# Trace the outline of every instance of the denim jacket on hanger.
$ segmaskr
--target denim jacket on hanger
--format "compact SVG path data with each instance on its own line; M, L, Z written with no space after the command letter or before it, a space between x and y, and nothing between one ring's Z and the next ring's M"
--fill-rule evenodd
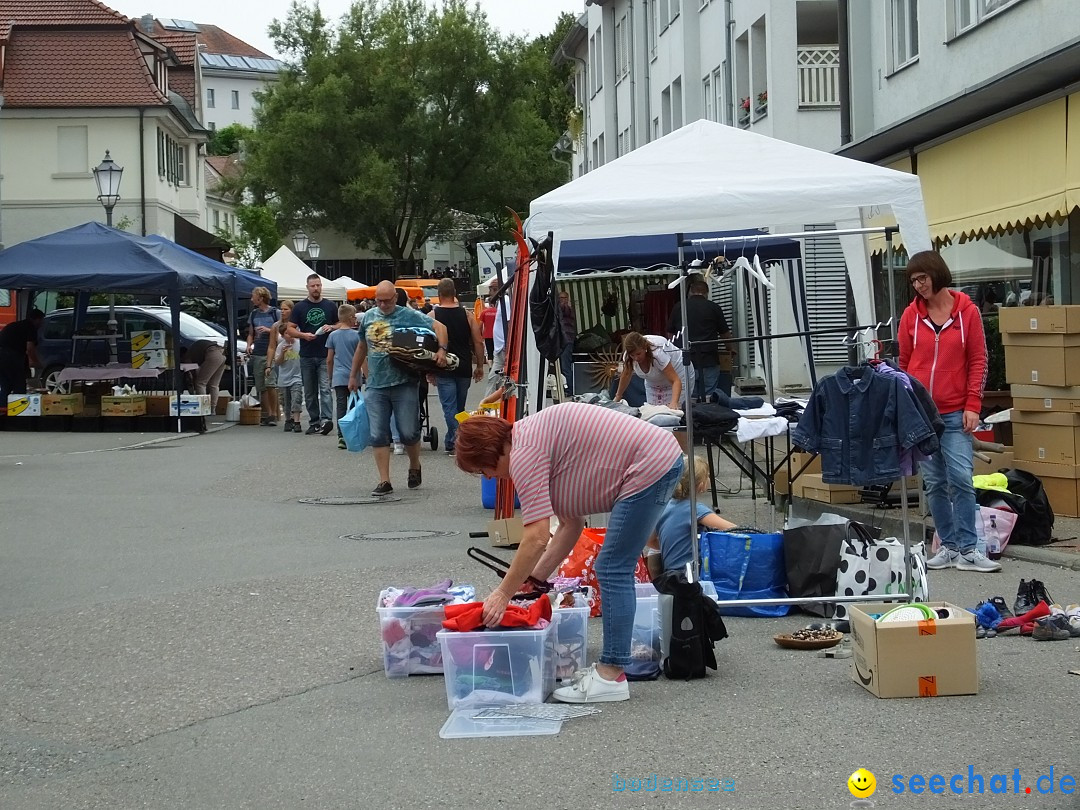
M939 449L937 436L911 392L905 388L897 377L878 374L868 366L846 367L818 383L792 437L793 443L809 451L820 453L822 462L822 480L827 483L862 485L886 484L900 479L900 449L918 446L928 456Z

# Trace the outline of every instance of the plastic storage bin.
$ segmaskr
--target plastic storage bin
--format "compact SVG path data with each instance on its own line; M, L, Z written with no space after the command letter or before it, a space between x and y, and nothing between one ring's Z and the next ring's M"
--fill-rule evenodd
M495 509L497 479L481 476L481 495L483 508L488 509ZM520 503L515 492L515 508L520 508Z
M384 655L384 670L388 678L396 678L419 674L443 674L443 653L436 636L441 629L445 616L443 605L418 607L377 607Z
M542 704L554 690L556 626L553 622L542 630L493 630L477 632L458 632L442 630L437 634L441 647L449 709L505 705L521 703Z
M660 662L660 622L659 597L654 588L652 596L638 596L637 601L631 640L631 657L636 660Z
M560 682L569 681L577 670L585 668L587 651L587 633L590 608L586 605L553 609L552 622L556 629L555 654L555 679Z

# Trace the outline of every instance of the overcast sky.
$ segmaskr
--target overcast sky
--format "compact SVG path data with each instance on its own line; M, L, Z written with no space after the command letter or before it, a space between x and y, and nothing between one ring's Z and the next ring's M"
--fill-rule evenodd
M102 0L106 5L130 17L139 17L148 13L158 18L174 18L215 25L273 56L277 55L266 32L269 23L274 19L285 20L291 4L289 0ZM551 32L560 13L565 10L579 15L584 9L586 0L476 0L493 26L505 34L515 34L528 38ZM336 23L350 6L349 0L321 0L318 4L325 16Z

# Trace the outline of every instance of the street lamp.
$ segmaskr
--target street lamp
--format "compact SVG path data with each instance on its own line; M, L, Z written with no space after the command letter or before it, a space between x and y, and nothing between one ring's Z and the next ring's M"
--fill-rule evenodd
M321 247L319 243L311 239L307 247L307 251L311 259L315 260L319 258Z
M112 216L113 210L120 198L119 189L124 167L119 166L111 159L109 150L106 150L105 156L102 162L92 170L98 191L97 199L105 209L107 226L112 227Z
M92 170L98 191L97 199L104 207L106 214L106 223L108 227L112 228L112 220L113 210L120 198L119 189L124 167L119 166L111 159L109 150L106 150L105 156L102 162ZM110 364L118 362L117 341L117 322L115 316L115 294L109 294L109 317L107 322Z
M308 249L309 243L309 239L306 233L299 229L293 236L293 245L295 253L305 253Z

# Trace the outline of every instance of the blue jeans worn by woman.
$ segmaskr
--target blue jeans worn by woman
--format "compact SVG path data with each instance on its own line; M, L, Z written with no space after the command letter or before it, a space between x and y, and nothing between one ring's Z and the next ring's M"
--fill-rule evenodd
M625 668L631 661L631 642L636 601L633 575L639 558L669 500L682 472L684 462L681 456L666 474L650 487L625 499L617 501L611 511L604 542L595 562L595 571L603 600L602 624L603 628L603 645L599 662Z
M454 449L458 422L455 416L466 409L466 400L471 381L471 377L445 376L438 376L436 380L439 398L446 423L446 434L444 442L444 449L449 452Z
M936 529L944 546L964 554L970 553L976 547L977 539L975 531L976 503L972 480L973 470L973 452L972 435L962 432L963 412L957 411L940 415L945 424L945 431L940 440L940 451L919 465L927 500Z

